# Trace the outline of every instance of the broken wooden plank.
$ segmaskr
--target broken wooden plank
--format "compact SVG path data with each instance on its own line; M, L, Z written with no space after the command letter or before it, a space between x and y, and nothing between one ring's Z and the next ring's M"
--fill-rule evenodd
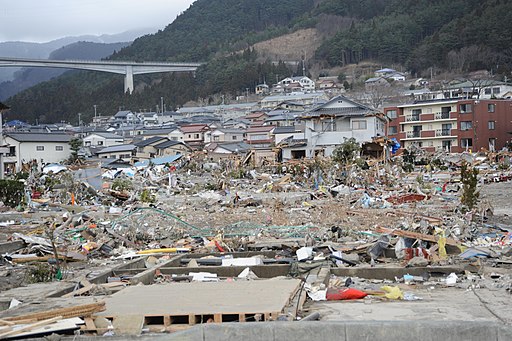
M398 236L432 242L437 243L440 237L433 235L428 235L420 233L408 231L393 229L382 227L377 227L376 232L385 234L389 234L393 235ZM449 245L460 247L462 246L461 243L453 239L446 238L446 244Z
M20 334L20 333L34 329L37 327L43 326L54 323L55 322L63 319L63 317L61 316L57 316L52 318L40 321L27 325L21 327L10 331L5 332L1 334L0 335L0 339L4 338L8 336L12 336Z
M85 316L91 315L91 314L105 310L105 302L104 301L95 303L56 309L35 313L6 318L3 320L15 322L22 320L28 320L32 319L37 320L42 320L51 318L57 316L61 316L67 318Z
M79 282L82 286L82 288L73 291L62 296L62 297L66 298L76 296L78 296L86 293L93 289L96 285L89 282L89 281L85 279Z

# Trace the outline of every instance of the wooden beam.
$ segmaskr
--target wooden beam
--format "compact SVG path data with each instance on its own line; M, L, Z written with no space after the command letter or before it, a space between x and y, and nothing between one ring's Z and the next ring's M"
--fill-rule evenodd
M415 232L401 230L385 228L386 227L377 227L376 232L380 233L387 234L421 240L428 241L436 243L438 242L439 238L438 236L430 235L423 234ZM459 242L453 239L446 238L446 244L458 247L462 246Z

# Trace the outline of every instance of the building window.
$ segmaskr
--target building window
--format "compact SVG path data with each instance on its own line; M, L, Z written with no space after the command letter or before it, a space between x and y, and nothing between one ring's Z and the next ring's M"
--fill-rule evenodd
M367 129L367 122L364 120L356 120L352 121L352 129L355 130L363 130Z
M470 113L472 111L472 107L471 104L460 104L460 113Z
M221 138L217 135L216 135L214 136L213 137L213 141L219 141L220 139Z
M322 131L326 132L329 131L336 131L336 122L334 121L322 121Z
M462 131L466 131L472 129L472 121L461 121L460 130Z
M442 143L442 148L444 151L451 152L452 141L450 140L443 140Z
M232 140L237 140L237 136L235 135L233 135L232 138Z
M36 146L36 151L44 151L44 146Z
M395 110L388 110L387 113L388 118L393 119L397 118L397 111Z
M488 121L488 129L491 130L495 130L495 121Z
M486 95L490 95L491 93L491 88L485 88L484 92L485 92Z
M464 138L460 140L461 147L467 150L468 149L473 147L472 143L472 139L470 138Z
M493 103L489 104L488 105L488 112L490 113L494 113L495 111L495 104L491 104Z
M194 137L195 139L199 139L200 135L198 134L194 134Z
M499 94L500 92L500 87L493 87L492 92L494 95Z
M58 151L63 151L64 149L64 147L62 146L55 146L55 150Z
M178 137L171 137L171 140L176 141L178 140Z
M390 126L388 129L388 135L396 135L397 133L397 127L395 126Z
M98 141L97 144L99 146L101 146L105 143L102 141Z

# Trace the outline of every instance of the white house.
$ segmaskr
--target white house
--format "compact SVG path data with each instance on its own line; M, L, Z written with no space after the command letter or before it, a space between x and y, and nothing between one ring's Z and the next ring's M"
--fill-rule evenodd
M58 133L8 133L4 138L4 142L9 148L9 153L3 159L4 163L7 167L4 169L12 169L16 171L20 171L23 163L35 160L41 165L51 163L57 163L69 158L71 154L71 151L69 143L73 135Z
M241 129L236 129L218 128L213 130L205 132L204 143L219 142L239 142L244 140L245 136L245 130Z
M119 145L103 148L105 149L100 150L97 154L99 158L117 159L121 159L124 161L128 162L132 161L132 157L136 157L137 146L130 144L122 144L124 145Z
M371 141L372 137L381 136L385 136L385 127L386 119L384 115L377 110L351 100L343 96L336 96L328 102L313 109L303 114L301 118L305 124L305 128L303 136L300 140L301 143L294 143L293 139L288 144L282 148L282 156L284 161L291 159L302 158L311 158L317 155L330 156L335 148L345 141L345 139L354 138L360 143L367 141Z
M123 144L124 142L124 138L116 134L105 132L94 132L83 138L83 145L87 147L106 147Z
M300 90L307 91L314 91L315 89L315 82L308 77L304 76L298 76L294 77L287 77L277 83L285 89L290 86L294 84L298 84L300 86Z
M139 123L139 119L137 117L133 112L124 110L126 111L118 111L114 116L113 124L119 127L119 126L126 125L133 125Z
M139 121L142 125L147 126L158 125L159 123L159 115L155 112L141 112L136 114L136 116Z

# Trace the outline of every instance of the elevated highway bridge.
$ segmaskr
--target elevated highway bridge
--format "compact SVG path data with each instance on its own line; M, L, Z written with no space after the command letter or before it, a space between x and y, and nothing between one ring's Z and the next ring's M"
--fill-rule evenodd
M124 91L132 94L134 87L133 75L166 72L194 72L202 64L198 63L177 63L155 62L114 61L99 61L77 60L57 60L35 59L18 58L0 57L0 67L42 67L74 69L88 70L120 74L124 74Z

